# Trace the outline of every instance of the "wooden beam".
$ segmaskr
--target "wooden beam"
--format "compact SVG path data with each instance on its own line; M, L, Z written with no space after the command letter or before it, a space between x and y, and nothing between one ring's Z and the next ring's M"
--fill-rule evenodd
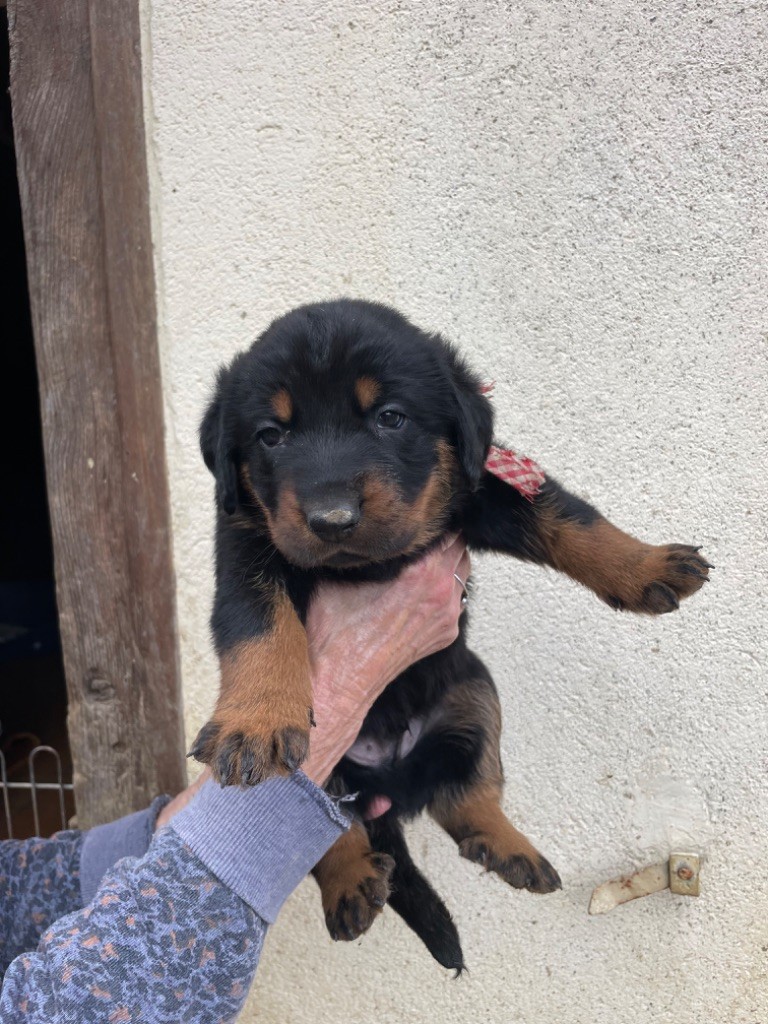
M141 807L157 792L176 792L185 781L169 511L143 117L138 0L10 0L9 13L12 58L11 91L41 403L61 631L69 700L69 728L75 767L75 793L79 824L86 827Z

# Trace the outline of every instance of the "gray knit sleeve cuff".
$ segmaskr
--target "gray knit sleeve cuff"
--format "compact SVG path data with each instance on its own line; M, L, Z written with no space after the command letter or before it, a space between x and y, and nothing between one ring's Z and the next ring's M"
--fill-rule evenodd
M148 808L106 824L92 828L84 834L80 855L80 887L83 906L88 906L94 897L106 872L119 860L127 856L141 857L147 852L156 824L159 813L171 799L168 795L157 797Z
M213 874L232 890L266 922L273 923L282 905L293 890L350 824L351 820L343 810L343 801L335 801L299 771L289 777L271 779L254 787L220 787L212 781L205 783L196 796L169 824Z

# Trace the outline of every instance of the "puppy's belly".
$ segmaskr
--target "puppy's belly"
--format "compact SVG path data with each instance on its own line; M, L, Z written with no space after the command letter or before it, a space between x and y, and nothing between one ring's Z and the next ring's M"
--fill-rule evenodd
M346 754L347 758L358 764L373 768L386 766L404 758L415 746L425 727L425 720L421 718L413 718L409 720L407 729L401 735L385 739L379 739L375 737L360 735Z

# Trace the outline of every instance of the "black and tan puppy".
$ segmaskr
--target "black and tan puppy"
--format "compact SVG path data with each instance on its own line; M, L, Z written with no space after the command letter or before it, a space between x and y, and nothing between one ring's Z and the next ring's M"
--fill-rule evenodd
M249 350L220 372L216 393L201 426L202 454L216 479L218 501L216 591L212 628L221 666L221 694L212 720L199 733L193 752L223 784L255 784L272 775L292 773L307 756L313 704L303 621L315 586L322 579L388 579L450 531L461 531L473 550L489 550L554 567L588 587L613 608L655 614L672 611L707 579L709 564L689 545L650 546L632 538L547 477L529 498L485 469L493 428L492 410L478 382L445 339L422 332L390 308L359 301L342 300L299 308L274 322ZM400 822L426 809L456 841L461 855L494 871L512 886L544 894L561 885L556 871L509 822L501 809L500 708L495 686L485 665L465 644L465 621L454 645L417 663L391 683L369 713L355 749L338 766L329 785L333 792L357 792L359 810L377 793L392 798L392 810L372 823L356 822L316 867L328 928L335 938L352 939L366 930L387 900L445 966L461 969L463 962L458 936L446 908L410 860Z

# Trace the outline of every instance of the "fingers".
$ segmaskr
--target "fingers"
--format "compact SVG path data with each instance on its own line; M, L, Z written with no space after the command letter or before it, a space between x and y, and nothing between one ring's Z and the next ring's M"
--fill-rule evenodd
M471 561L469 553L465 547L455 570L455 576L457 576L466 584L471 573Z
M470 558L468 553L465 549L454 573L454 577L457 582L454 591L458 604L458 614L459 618L465 612L468 601L467 593L471 568Z
M456 565L453 574L455 582L454 594L457 594L459 605L458 614L461 615L466 610L468 583L471 571L471 561L469 553L465 546L461 546L460 551L459 559Z
M440 557L440 562L463 580L469 576L470 564L465 540L460 533L450 533L443 538L437 551ZM427 560L432 556L426 555Z
M457 571L457 567L466 553L466 544L463 538L460 534L453 534L448 536L450 537L450 543L440 549L443 554L443 560L446 565L450 566L452 572Z
M461 600L465 595L467 581L471 572L471 562L464 538L458 532L445 535L438 547L413 566L420 566L427 576L422 577L424 584L428 582L433 596L439 601L446 600L446 608L454 609L454 600L460 604L456 615L461 614L467 602Z

